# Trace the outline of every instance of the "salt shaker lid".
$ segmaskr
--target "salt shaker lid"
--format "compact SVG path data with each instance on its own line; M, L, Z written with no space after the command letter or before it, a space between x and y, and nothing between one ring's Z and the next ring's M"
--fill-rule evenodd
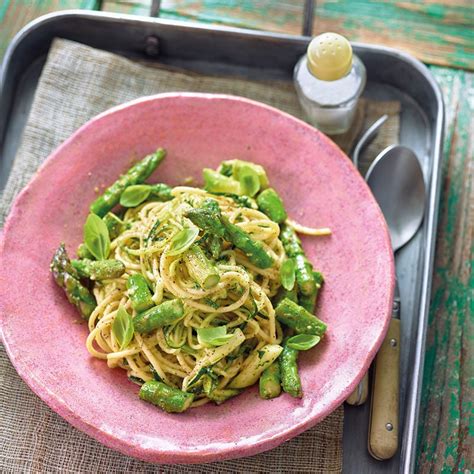
M351 70L352 64L352 48L348 40L343 36L336 33L328 32L314 37L307 48L307 62L310 72L320 80L331 81L339 79L343 77Z

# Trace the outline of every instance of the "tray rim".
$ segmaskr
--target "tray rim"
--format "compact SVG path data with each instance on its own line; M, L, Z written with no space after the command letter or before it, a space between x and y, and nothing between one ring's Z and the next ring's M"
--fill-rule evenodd
M51 22L56 22L68 17L95 20L105 19L117 22L125 21L138 24L144 24L165 25L169 27L176 27L205 32L218 32L229 35L275 40L295 42L307 41L312 37L299 35L294 35L220 25L206 25L196 22L147 17L117 13L71 9L46 14L34 19L22 28L13 38L7 48L0 69L0 97L3 92L10 63L16 49L24 38L29 36L32 32ZM400 59L413 67L424 76L432 88L440 108L439 112L444 113L444 105L441 91L436 81L427 67L420 61L408 53L390 47L359 42L351 42L354 48L362 50L374 50Z
M409 54L390 47L353 42L354 49L376 51L403 61L418 71L431 87L436 103L437 111L433 128L433 146L430 154L432 163L427 196L427 212L425 216L426 235L423 255L422 276L418 314L418 325L413 357L413 370L406 396L407 402L405 425L402 436L404 440L400 460L400 472L413 472L416 460L416 447L426 339L432 280L440 193L442 151L444 136L445 108L440 87L427 67ZM93 21L107 20L119 23L124 21L139 25L162 25L195 31L219 33L234 36L266 40L274 40L300 43L310 40L307 36L293 35L218 25L205 25L198 23L113 13L78 10L66 10L43 15L29 23L16 34L7 48L0 70L0 101L5 95L10 66L15 56L15 52L23 40L35 31L50 23L60 21L65 18L81 18ZM11 97L4 113L7 118L11 111ZM6 129L0 132L6 134ZM0 139L0 145L4 142Z

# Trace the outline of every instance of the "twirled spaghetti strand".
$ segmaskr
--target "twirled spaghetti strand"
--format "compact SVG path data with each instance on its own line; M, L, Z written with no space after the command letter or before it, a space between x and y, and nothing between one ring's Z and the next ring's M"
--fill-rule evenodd
M123 219L125 230L111 242L110 258L122 261L126 270L120 277L96 282L93 292L98 304L89 319L89 334L86 345L92 356L107 360L109 366L124 368L131 378L135 377L145 382L154 378L154 373L168 385L183 389L191 374L195 373L206 351L206 346L197 339L196 329L210 327L217 321L224 323L229 330L240 328L251 350L247 352L236 350L232 357L224 357L212 367L217 377L217 387L222 390L246 365L254 352L268 344L279 344L282 339L282 328L276 319L271 300L280 287L279 269L286 256L279 237L279 226L258 210L238 206L232 199L208 193L200 188L177 187L172 190L174 198L167 202L149 202L127 211ZM265 250L275 261L270 268L262 269L252 264L243 252L230 246L224 247L216 265L220 280L214 287L205 289L198 286L188 273L181 254L169 256L167 249L171 240L185 225L187 211L201 205L207 197L217 201L223 216L263 244ZM159 328L147 334L134 334L133 339L125 350L121 350L112 332L112 325L120 306L133 313L127 290L127 277L140 272L150 283L153 301L157 306L164 301L179 298L184 302L184 316L175 324L168 328ZM196 396L192 406L199 406L209 400L202 392ZM249 317L249 307L256 307L256 315ZM157 238L148 239L152 229Z

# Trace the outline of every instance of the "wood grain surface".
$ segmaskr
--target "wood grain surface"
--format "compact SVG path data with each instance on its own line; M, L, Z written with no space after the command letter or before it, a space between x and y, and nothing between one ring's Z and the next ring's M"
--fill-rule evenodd
M0 0L0 58L2 58L10 40L21 28L31 21L40 16L51 12L68 9L98 9L101 0L4 0Z
M474 422L473 411L474 389L474 279L473 274L474 222L474 74L442 68L431 68L443 90L447 111L447 122L445 142L441 199L431 306L424 373L419 438L419 467L421 473L438 472L469 473L474 472Z
M418 445L418 473L474 472L474 425L473 412L474 378L474 278L472 273L474 232L474 73L443 67L431 67L432 72L443 90L447 114L439 224L423 386ZM470 0L418 0L414 1L318 0L313 31L337 30L353 40L384 44L408 51L427 63L474 70L474 3ZM300 33L303 2L264 0L163 0L161 14L165 18L186 19L290 33ZM100 9L124 13L147 14L152 0L0 0L0 59L12 36L29 21L47 12L70 8Z
M346 35L353 41L377 43L398 48L410 53L428 63L470 69L474 69L474 12L472 0L449 0L444 2L433 0L416 1L330 0L317 0L316 4L313 28L313 32L335 31ZM193 19L204 22L222 23L273 31L282 31L294 34L301 34L303 1L245 0L162 0L162 17Z

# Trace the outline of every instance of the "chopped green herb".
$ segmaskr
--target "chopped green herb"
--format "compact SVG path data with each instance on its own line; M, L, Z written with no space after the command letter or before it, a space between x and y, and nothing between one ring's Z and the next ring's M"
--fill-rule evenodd
M203 299L203 302L209 306L215 309L217 309L221 306L220 305L211 299L207 297Z
M160 220L158 218L155 223L153 225L146 239L147 242L152 240L155 238L159 228L160 224Z

